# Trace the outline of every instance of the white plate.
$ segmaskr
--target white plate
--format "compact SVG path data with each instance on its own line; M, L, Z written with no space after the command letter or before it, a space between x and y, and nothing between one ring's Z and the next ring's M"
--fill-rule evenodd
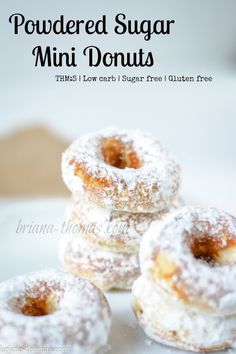
M18 201L4 201L0 202L1 211L0 216L0 281L17 275L50 267L60 269L61 267L58 257L58 247L59 233L62 223L65 219L65 209L68 201L64 199L36 199L38 200ZM137 324L130 305L131 301L131 296L129 291L111 292L106 294L112 309L112 328L109 343L109 347L107 353L116 354L171 354L186 353L188 352L173 349L156 343L147 338ZM36 234L32 233L33 225L41 225L43 224L52 225L59 230L52 234ZM24 230L19 230L19 223L30 225L31 229ZM236 351L229 351L232 353Z

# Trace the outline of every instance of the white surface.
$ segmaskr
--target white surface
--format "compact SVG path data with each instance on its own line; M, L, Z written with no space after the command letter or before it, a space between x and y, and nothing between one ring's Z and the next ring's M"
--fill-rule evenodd
M52 224L59 229L64 220L65 208L68 201L64 199L41 199L29 201L0 201L1 218L0 223L0 279L1 281L20 274L49 267L61 268L58 258L58 249L57 245L59 239L58 232L51 236L42 234L16 233L17 226L20 220L26 224ZM153 342L146 337L143 332L138 326L130 306L131 300L130 292L121 292L110 292L106 294L112 309L112 317L113 323L107 353L112 354L176 354L185 352L166 347ZM231 349L228 353L235 353Z

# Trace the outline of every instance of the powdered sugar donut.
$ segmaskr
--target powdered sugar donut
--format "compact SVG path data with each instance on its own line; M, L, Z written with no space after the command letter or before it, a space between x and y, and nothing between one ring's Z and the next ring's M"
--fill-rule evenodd
M193 305L206 310L224 314L236 314L236 218L222 211L211 208L209 209L190 207L184 207L173 213L162 222L152 224L147 232L142 239L140 253L140 258L142 273L155 283L159 284L186 303Z
M183 201L179 199L172 203L168 210L164 210L158 213L130 213L113 210L102 208L93 203L89 202L85 197L74 196L68 211L68 217L71 222L77 226L81 237L91 244L93 246L106 250L114 252L138 253L142 235L146 232L152 221L162 219L171 211L183 205Z
M139 131L112 129L109 129L95 133L91 133L84 136L75 141L65 152L62 157L62 172L64 181L70 190L74 193L82 194L85 193L89 200L102 207L124 211L133 212L157 212L168 207L173 200L175 200L179 187L180 178L179 175L179 166L161 145L159 141L147 134L142 133Z
M163 344L187 350L206 352L221 350L236 346L236 315L230 316L224 316L197 308L191 305L185 303L179 298L174 296L157 284L154 284L143 276L135 281L133 288L133 309L139 323L149 337Z
M134 254L119 253L109 252L93 247L85 242L80 236L76 235L77 236L66 236L66 239L63 239L60 246L60 258L66 269L76 275L78 275L88 279L104 291L116 288L117 289L131 289L134 281L140 274L138 260L138 256Z
M52 270L45 270L39 272L26 274L1 283L0 288L0 341L1 345L7 347L34 348L43 347L58 348L67 347L72 353L90 354L94 353L100 348L104 346L107 342L111 319L110 308L102 292L86 280L64 272Z

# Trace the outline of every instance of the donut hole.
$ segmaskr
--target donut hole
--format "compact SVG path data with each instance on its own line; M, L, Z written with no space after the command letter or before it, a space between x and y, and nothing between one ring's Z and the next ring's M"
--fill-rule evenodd
M101 145L101 152L104 162L109 165L117 168L122 169L129 168L136 169L140 168L142 164L140 159L137 154L134 150L131 144L126 144L119 139L113 138L107 138L102 140Z
M204 262L211 266L221 266L236 263L236 241L231 238L224 235L220 237L218 236L202 235L200 236L192 237L190 243L190 249L192 254L195 258Z
M31 288L27 288L24 295L16 298L12 299L9 304L13 310L26 316L42 316L49 315L59 310L60 310L60 299L63 295L63 291L56 287L52 289L44 282L43 282L38 285Z
M45 297L31 297L29 296L24 299L25 300L25 304L24 305L21 309L21 313L26 316L43 316L51 314L59 310L59 306L58 302L55 297L55 296L51 295L44 298Z

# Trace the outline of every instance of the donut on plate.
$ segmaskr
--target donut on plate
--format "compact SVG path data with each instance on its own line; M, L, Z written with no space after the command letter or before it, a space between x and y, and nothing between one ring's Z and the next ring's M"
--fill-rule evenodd
M62 173L64 181L73 194L81 194L85 193L87 198L99 206L106 208L131 212L157 212L167 208L176 198L180 183L179 166L161 145L160 142L151 136L138 131L115 129L111 128L106 130L88 134L75 141L65 152L62 157Z
M130 213L113 210L102 208L93 203L89 202L85 197L73 196L71 204L68 210L67 216L70 221L75 224L81 237L93 246L98 247L101 249L114 252L138 253L142 236L148 229L152 221L163 219L171 211L183 205L183 202L180 198L174 201L169 208L157 213Z
M165 342L173 346L200 351L212 351L235 346L236 340L236 219L227 213L213 208L184 207L172 213L162 222L153 222L141 241L140 256L140 263L142 276L133 286L134 310L141 325L149 336L161 342ZM155 304L156 316L151 310L150 303ZM164 311L169 314L164 319Z
M49 347L61 348L67 347L71 353L91 354L96 352L100 348L104 347L107 343L111 320L110 308L102 292L86 280L64 272L52 270L45 270L34 273L31 273L5 281L0 284L0 340L1 346L8 347L26 348Z
M119 253L105 251L90 245L78 235L68 236L68 235L61 241L60 248L60 258L66 269L72 273L88 279L98 287L104 291L112 289L131 289L134 281L140 274L138 258L137 254Z

